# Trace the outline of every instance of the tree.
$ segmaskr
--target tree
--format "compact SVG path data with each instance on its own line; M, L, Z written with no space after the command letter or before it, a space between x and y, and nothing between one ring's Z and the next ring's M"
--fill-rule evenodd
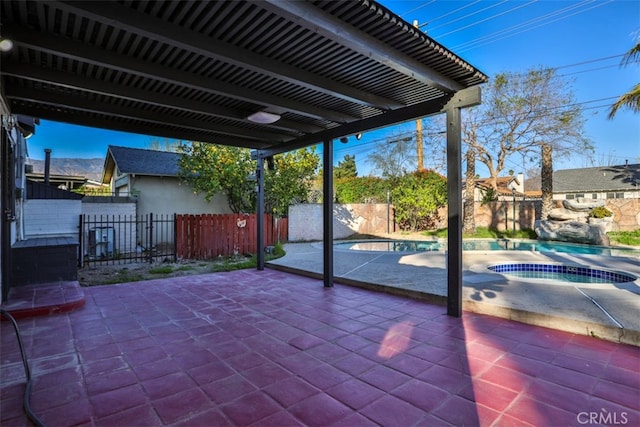
M225 195L232 211L238 213L256 212L255 172L257 167L256 161L251 159L250 149L195 142L181 145L181 156L179 164L179 176L191 186L196 193L203 193L208 202L217 194L221 193ZM274 170L265 170L265 211L280 216L286 216L289 204L305 201L320 160L314 148L294 151L274 156Z
M609 119L613 119L619 108L624 107L631 109L632 111L636 113L640 112L640 83L638 83L627 93L623 94L613 105L608 116ZM631 63L640 61L640 38L636 43L625 55L622 61L622 65L625 66Z
M401 229L415 231L430 229L436 226L438 218L438 208L447 204L447 179L431 170L422 170L396 178L391 194L395 210L395 218Z
M265 177L265 211L280 217L288 216L289 205L306 202L312 189L312 185L320 163L320 159L314 148L302 149L284 153L274 156L274 170L267 170Z
M505 73L496 75L484 93L485 101L480 106L469 109L463 128L463 141L469 148L473 148L479 161L486 165L489 172L491 187L497 188L496 179L505 168L507 159L516 154L533 162L540 157L542 144L547 144L552 147L554 155L561 157L577 152L593 152L591 142L584 135L584 121L581 108L575 99L568 81L560 78L553 69L532 69L523 74Z
M180 140L175 140L167 138L163 138L157 139L152 140L149 144L149 150L160 151L179 153L180 151L180 147L186 143Z
M249 178L255 172L256 164L251 158L250 151L245 148L226 146L206 143L194 142L190 144L182 144L180 149L181 155L179 163L179 176L191 186L195 193L203 193L206 201L210 201L215 195L220 193L224 194L232 211L236 213L243 213L255 211L256 196L255 191L255 182Z
M357 177L358 174L355 159L355 155L345 155L343 161L339 161L337 166L334 169L334 175L335 179L350 178Z
M416 163L416 153L415 146L413 142L413 132L396 135L391 135L384 141L377 143L375 147L367 157L367 162L373 165L376 173L384 178L396 178L404 175L413 170Z
M463 218L463 232L471 234L475 234L476 230L475 221L475 187L476 183L475 160L475 151L471 147L466 154L466 158L467 164L465 184L466 189L465 198Z
M542 149L542 157L541 178L542 182L541 186L542 188L542 198L541 219L546 220L553 207L552 197L553 189L553 164L552 147L548 144L543 144Z

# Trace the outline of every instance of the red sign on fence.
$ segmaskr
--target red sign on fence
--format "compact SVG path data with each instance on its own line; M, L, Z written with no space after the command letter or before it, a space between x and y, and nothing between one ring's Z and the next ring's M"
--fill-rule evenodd
M202 215L176 215L175 231L176 235L176 254L178 258L195 259L210 259L220 256L255 254L257 250L257 220L255 214L204 214ZM288 222L286 218L274 218L270 215L265 215L264 222L264 244L269 247L279 241L283 242L287 240L288 228Z

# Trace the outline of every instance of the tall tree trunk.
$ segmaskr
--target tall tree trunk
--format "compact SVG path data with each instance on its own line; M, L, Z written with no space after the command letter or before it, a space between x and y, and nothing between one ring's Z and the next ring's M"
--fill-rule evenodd
M476 234L475 217L475 184L476 180L475 163L475 152L473 148L469 148L466 155L467 166L466 171L466 181L465 190L466 188L463 218L463 233Z
M553 174L552 147L548 144L542 144L542 150L541 157L542 161L541 170L541 181L542 198L541 219L546 220L553 207L553 184L552 180Z

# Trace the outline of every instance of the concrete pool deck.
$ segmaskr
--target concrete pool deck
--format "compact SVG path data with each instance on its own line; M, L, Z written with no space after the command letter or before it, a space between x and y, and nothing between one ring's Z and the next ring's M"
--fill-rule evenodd
M514 279L492 272L485 267L490 263L510 262L535 263L560 263L627 272L640 277L640 256L607 256L551 252L509 251L464 251L463 256L463 310L496 316L526 323L640 346L640 278L630 283L606 284L568 283L536 279ZM335 249L334 254L334 282L369 288L445 304L446 300L447 277L445 252L379 252ZM291 243L284 246L286 253L284 257L268 262L269 267L321 278L323 267L322 243L311 243Z

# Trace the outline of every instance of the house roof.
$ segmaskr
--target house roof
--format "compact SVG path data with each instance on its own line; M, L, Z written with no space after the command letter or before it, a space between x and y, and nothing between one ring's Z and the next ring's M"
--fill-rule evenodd
M508 186L513 182L520 184L518 180L517 176L508 176L506 177L497 177L496 180L497 190L498 194L511 196L513 194L512 189ZM491 187L490 182L491 178L479 178L474 181L476 186L477 187L487 188Z
M618 191L640 190L640 164L625 165L559 170L553 172L553 192L558 193Z
M2 36L13 40L13 50L3 53L0 83L12 114L22 114L54 121L163 137L261 149L270 155L437 113L460 91L488 81L486 75L388 9L372 0L327 1L163 1L99 1L81 2L51 1L0 1ZM248 120L249 114L264 110L282 116L273 124L260 124Z
M124 147L109 145L104 167L102 183L109 183L116 167L122 174L129 174L155 176L178 176L180 153Z

